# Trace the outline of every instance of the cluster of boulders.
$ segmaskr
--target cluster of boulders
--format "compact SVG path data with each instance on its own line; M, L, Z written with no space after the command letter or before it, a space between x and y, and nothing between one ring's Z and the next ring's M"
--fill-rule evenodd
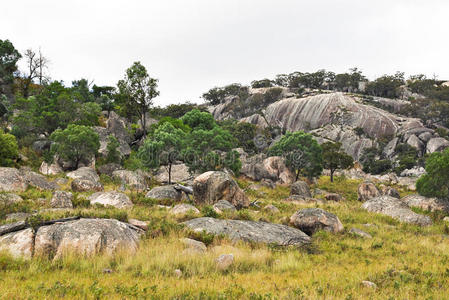
M120 209L127 209L133 207L133 202L124 192L127 188L140 192L145 192L145 197L157 200L168 200L175 205L167 208L169 214L176 216L187 216L191 219L182 223L193 231L229 236L231 240L239 240L283 246L302 246L310 243L314 234L321 230L333 233L343 232L345 228L340 220L336 215L315 206L326 202L337 203L345 199L337 193L328 193L319 189L311 190L308 183L303 181L294 181L293 175L278 158L260 156L260 161L244 160L247 172L244 176L261 180L260 185L273 188L276 184L290 184L290 196L283 200L291 203L310 204L314 206L298 210L282 224L269 223L261 219L257 221L222 219L207 217L194 217L201 213L195 205L210 205L214 211L222 216L253 205L260 208L256 202L251 203L244 191L228 172L210 171L196 176L194 180L181 174L184 179L190 181L191 187L177 184L158 186L148 190L148 174L141 171L120 170L119 166L109 165L98 171L102 174L107 174L122 184L119 191L105 191L97 172L91 167L82 167L65 175L72 180L70 184L72 191L80 193L90 192L86 198L93 206L110 206ZM76 219L62 220L32 228L26 221L30 214L10 216L18 219L18 223L0 226L0 250L8 250L15 256L31 257L36 254L58 258L69 250L86 255L90 255L102 252L113 253L120 249L134 252L137 248L140 234L148 228L148 223L131 219L128 224L116 220L98 219ZM383 214L404 222L423 226L432 224L432 220L427 216L418 214L412 211L412 207L430 211L440 210L449 213L449 205L442 200L414 195L401 198L399 192L388 184L396 182L394 176L384 176L384 184L368 181L361 183L358 188L358 198L362 203L362 208L370 212ZM61 191L56 181L50 181L44 176L28 169L0 168L0 201L8 204L22 201L21 197L13 193L25 191L29 186L39 189L53 191L50 206L54 209L73 209L74 195L68 191ZM371 238L371 235L357 228L352 228L347 232L362 238ZM276 206L269 204L260 209L272 215L281 213ZM203 247L186 240L195 251L204 251ZM68 182L59 178L64 185ZM191 200L192 205L184 202Z

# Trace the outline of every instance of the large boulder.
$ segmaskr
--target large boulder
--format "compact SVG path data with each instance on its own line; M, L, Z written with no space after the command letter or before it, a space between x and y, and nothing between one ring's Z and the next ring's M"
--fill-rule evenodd
M28 184L25 179L22 173L18 170L14 168L10 168L0 167L0 192L22 192L26 190L28 186Z
M48 257L56 259L63 257L66 253L74 253L87 256L90 256L101 253L105 253L109 255L113 254L120 250L126 251L130 254L135 253L138 247L140 235L141 231L135 227L119 221L111 219L81 219L79 220L40 227L36 233L34 249L35 249L35 255Z
M419 208L426 211L441 211L447 213L449 213L449 201L436 198L429 198L419 195L415 194L413 195L409 195L401 199L401 200L405 203L410 207L414 207Z
M79 192L92 191L103 191L103 187L100 181L100 179L95 170L89 167L81 167L75 171L67 173L67 177L74 179L71 184L72 190Z
M120 180L125 184L131 189L139 191L143 191L147 189L147 185L144 173L140 171L118 170L112 173L114 179Z
M171 174L171 181L174 182L184 182L189 181L193 179L193 177L189 172L188 167L184 164L174 164L176 165L172 165ZM169 175L168 172L167 167L163 166L161 166L158 170L155 177L156 180L163 183L168 183L169 179Z
M4 251L8 253L15 258L23 258L28 259L32 258L34 237L33 230L30 228L19 231L10 233L0 236L0 251Z
M296 195L305 198L312 198L312 195L309 187L307 183L303 181L297 181L291 185L290 191L290 195Z
M401 222L409 223L424 226L431 225L432 221L430 217L418 214L412 211L408 205L404 202L399 199L389 196L381 196L379 197L372 198L363 203L362 208L370 212L378 213L389 216Z
M295 176L286 166L282 157L275 156L266 158L263 154L260 154L248 159L241 169L241 174L251 179L256 181L260 181L264 179L268 179L280 184L290 184L295 181Z
M132 207L134 205L133 204L127 195L117 192L98 192L93 194L88 198L88 199L92 205L96 204L100 204L106 206L110 206L121 209L126 208Z
M108 163L103 165L102 165L97 168L99 174L103 174L111 177L113 176L113 172L119 170L123 168L118 164L116 163Z
M290 217L290 223L295 227L299 229L309 235L313 235L316 231L323 230L335 233L343 231L344 227L337 216L322 209L318 208L307 208L298 211Z
M42 175L32 171L27 170L23 172L26 182L31 186L41 190L54 190L58 188L57 184L53 182L49 182L46 177Z
M105 158L108 153L107 148L107 146L109 142L109 137L110 135L114 136L115 135L108 130L108 129L101 127L95 126L97 127L93 127L93 129L99 136L100 147L98 151L98 153L104 156ZM127 141L123 140L122 137L118 138L116 137L119 143L117 150L121 156L121 157L128 156L131 154L131 149Z
M145 197L148 198L159 199L161 200L168 199L176 201L181 201L183 197L183 195L182 191L175 189L173 185L169 185L165 186L161 186L155 187L148 192Z
M376 186L371 182L362 182L358 187L358 200L364 202L372 198L373 198L377 197L381 195L380 192Z
M260 222L237 220L228 220L216 219L208 217L203 217L190 220L183 223L192 230L199 232L205 231L212 234L219 235L224 235L234 240L241 240L249 242L263 243L284 246L294 245L295 246L300 246L311 243L311 238L298 229L283 225L264 222Z
M44 161L41 165L39 169L39 171L41 174L48 175L55 175L59 174L63 172L63 170L60 165L56 162L51 164L49 164Z
M52 208L73 208L73 202L72 204L73 198L73 194L69 192L61 191L55 191L52 196L52 198L50 204Z
M121 140L129 144L132 140L130 133L130 127L126 119L121 117L117 114L115 112L111 112L108 119L106 123L107 127L106 128L108 132L116 137L119 141Z
M199 175L201 176L196 177L193 184L194 200L197 203L213 204L221 200L227 200L235 206L239 208L249 206L249 199L231 176L223 172L217 171L210 171Z
M435 137L437 138L433 138L428 141L426 151L427 153L431 153L443 151L445 148L449 147L449 141L445 139L440 137Z

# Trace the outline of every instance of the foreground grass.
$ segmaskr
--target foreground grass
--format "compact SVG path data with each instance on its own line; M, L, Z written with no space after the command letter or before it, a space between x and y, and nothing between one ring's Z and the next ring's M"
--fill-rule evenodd
M133 209L123 212L102 208L80 207L78 211L88 215L102 214L114 216L125 214L127 218L134 217L150 221L150 229L136 255L121 253L113 257L99 256L94 258L68 257L58 261L35 259L28 261L15 260L5 255L0 255L0 299L52 299L56 298L79 299L293 299L446 299L449 292L449 237L445 234L447 227L439 218L434 216L435 224L425 228L401 224L390 218L360 210L360 203L354 200L354 192L359 182L344 179L332 184L324 177L317 182L316 187L343 194L346 202L325 204L320 207L338 215L347 230L337 235L321 231L314 236L312 246L302 249L280 249L267 246L232 242L224 238L217 237L210 241L206 254L194 254L183 252L184 247L178 239L192 234L176 224L186 218L175 218L151 201L145 201L137 196L133 199L137 204ZM252 200L259 200L260 209L249 209L222 217L239 219L262 220L284 224L297 209L307 207L281 201L289 195L286 187L279 187L274 190L266 189L248 192ZM230 269L224 272L217 270L215 266L216 257L224 253L233 253L236 260ZM348 232L353 226L371 234L374 239L364 239L353 236ZM262 210L266 204L275 204L281 212L274 214ZM377 289L366 288L360 284L364 279L377 283ZM211 214L209 209L202 207L202 216ZM174 272L175 268L182 270L182 276L178 278ZM64 212L49 212L47 218L53 217Z

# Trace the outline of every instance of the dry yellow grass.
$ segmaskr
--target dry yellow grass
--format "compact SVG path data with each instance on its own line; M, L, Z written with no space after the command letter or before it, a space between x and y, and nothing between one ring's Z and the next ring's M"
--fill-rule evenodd
M353 199L358 181L344 180L331 184L325 176L317 182L317 187L344 194L347 200L341 203L325 204L322 208L338 215L347 231L336 235L321 231L313 237L313 246L302 249L279 249L267 246L241 243L234 244L227 239L215 238L205 254L186 254L179 238L189 235L188 231L179 228L175 225L179 219L169 216L165 210L156 207L151 203L141 203L126 213L130 217L138 217L151 222L150 232L135 255L122 253L113 257L101 256L91 258L67 257L60 261L51 261L35 259L29 262L13 260L5 255L0 255L0 299L52 299L56 298L77 299L289 299L449 299L449 240L447 227L441 219L442 215L432 215L436 224L425 228L398 223L390 218L360 210L360 203ZM266 189L249 193L253 200L258 199L263 205L274 204L281 210L278 215L252 209L226 216L233 218L262 219L280 223L303 206L283 202L289 191L284 186L273 190ZM236 261L229 270L223 272L216 269L215 260L222 253L233 253ZM374 239L364 239L351 235L348 230L354 226L371 234ZM110 214L115 210L86 208L81 211L87 214ZM366 288L360 284L364 279L377 283L377 289ZM174 272L176 268L183 272L179 279ZM104 269L111 269L112 273L104 273Z

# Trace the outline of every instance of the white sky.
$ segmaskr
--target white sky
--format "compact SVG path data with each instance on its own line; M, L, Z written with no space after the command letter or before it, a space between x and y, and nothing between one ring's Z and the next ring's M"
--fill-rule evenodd
M40 49L51 60L50 74L53 79L63 80L69 85L73 79L87 78L99 85L115 85L123 76L125 69L138 59L146 66L152 77L158 78L161 95L154 102L159 105L189 101L200 102L200 95L210 88L236 82L247 84L253 80L296 71L313 71L323 68L337 72L343 72L356 65L370 78L399 70L404 71L407 75L421 73L431 76L436 73L440 79L449 79L449 1L445 0L157 0L89 0L14 0L1 2L0 8L0 39L10 39L21 53L28 48Z

